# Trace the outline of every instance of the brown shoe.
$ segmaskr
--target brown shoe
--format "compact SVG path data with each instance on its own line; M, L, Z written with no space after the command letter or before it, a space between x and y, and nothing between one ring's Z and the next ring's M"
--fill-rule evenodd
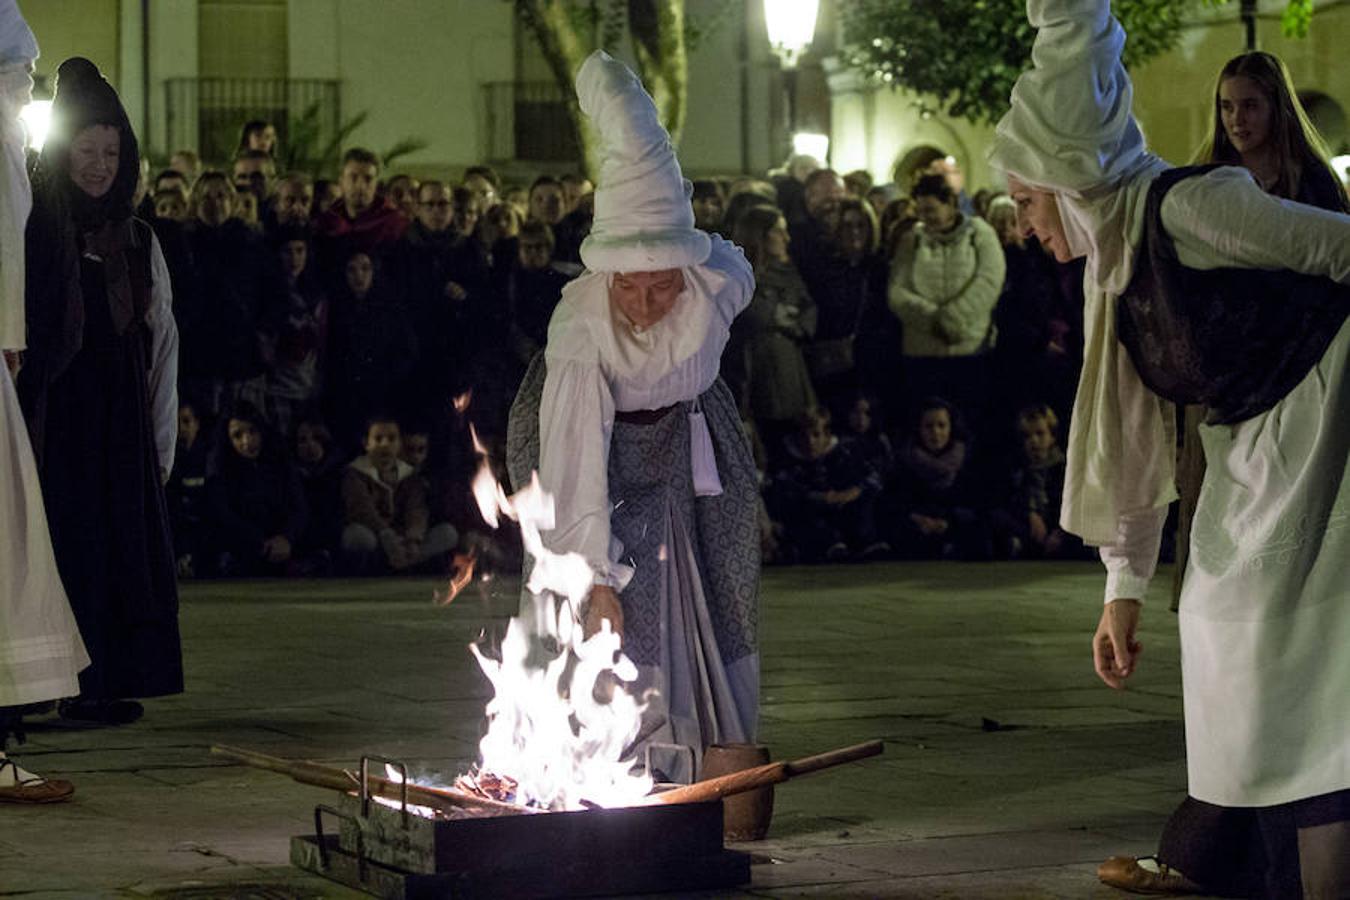
M0 803L31 804L40 804L60 802L70 799L75 790L73 784L67 781L39 777L17 778L19 770L13 761L6 758L0 758L0 772L7 766L13 766L16 777L16 784L0 787Z
M1100 881L1114 888L1138 894L1167 895L1177 896L1203 893L1202 889L1183 875L1152 857L1130 857L1116 856L1108 859L1099 866L1097 875ZM1149 868L1141 865L1141 861L1152 863Z

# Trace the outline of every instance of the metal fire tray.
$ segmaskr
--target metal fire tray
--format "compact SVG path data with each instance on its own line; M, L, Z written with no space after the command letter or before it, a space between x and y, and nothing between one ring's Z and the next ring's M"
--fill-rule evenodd
M436 898L500 897L543 898L698 890L744 884L750 880L749 854L724 849L722 801L487 817L431 818L350 794L340 796L337 805L315 808L315 834L292 839L292 864L380 897L413 900ZM326 817L338 821L337 835L323 831Z

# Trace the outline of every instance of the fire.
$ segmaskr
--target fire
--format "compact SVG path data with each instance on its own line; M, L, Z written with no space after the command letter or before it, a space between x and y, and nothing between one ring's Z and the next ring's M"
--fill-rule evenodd
M495 691L486 709L489 730L480 743L479 773L461 781L514 785L514 802L549 810L581 809L587 805L614 806L636 804L651 791L651 777L631 775L632 763L623 754L638 736L645 703L625 689L609 690L607 698L597 699L597 684L630 685L638 676L636 665L620 652L620 638L605 621L600 632L585 640L578 613L593 583L593 572L579 554L556 555L545 548L540 533L555 526L553 498L541 488L536 472L528 485L510 497L493 476L484 447L471 427L472 442L483 460L471 487L484 520L495 529L503 517L518 523L524 545L534 562L526 587L534 600L528 618L511 618L497 659L486 656L478 644L469 647Z
M438 605L448 606L473 580L477 558L477 552L475 548L466 553L455 552L452 557L453 568L446 593L433 592L433 598ZM483 580L488 580L485 573Z
M462 415L466 412L472 399L472 390L471 388L453 398L453 407L456 413Z

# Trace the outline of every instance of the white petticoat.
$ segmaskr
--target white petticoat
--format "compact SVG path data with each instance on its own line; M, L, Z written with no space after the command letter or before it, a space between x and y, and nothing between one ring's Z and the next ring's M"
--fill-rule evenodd
M1190 795L1200 800L1222 806L1270 806L1350 788L1350 470L1350 381L1350 326L1348 322L1304 381L1269 412L1234 426L1207 426L1200 429L1208 466L1193 527L1190 560L1180 605L1180 619Z
M6 367L0 363L0 707L27 704L73 696L79 694L78 672L90 663L56 567L36 467L12 379Z

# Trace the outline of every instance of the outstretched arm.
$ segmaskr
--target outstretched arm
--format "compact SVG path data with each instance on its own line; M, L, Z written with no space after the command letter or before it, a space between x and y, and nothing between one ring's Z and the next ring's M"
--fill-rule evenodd
M1283 269L1329 278L1350 285L1350 216L1278 198L1262 191L1246 169L1227 166L1180 182L1169 191L1161 207L1163 226L1174 241L1181 263L1194 268L1240 267L1272 270Z

